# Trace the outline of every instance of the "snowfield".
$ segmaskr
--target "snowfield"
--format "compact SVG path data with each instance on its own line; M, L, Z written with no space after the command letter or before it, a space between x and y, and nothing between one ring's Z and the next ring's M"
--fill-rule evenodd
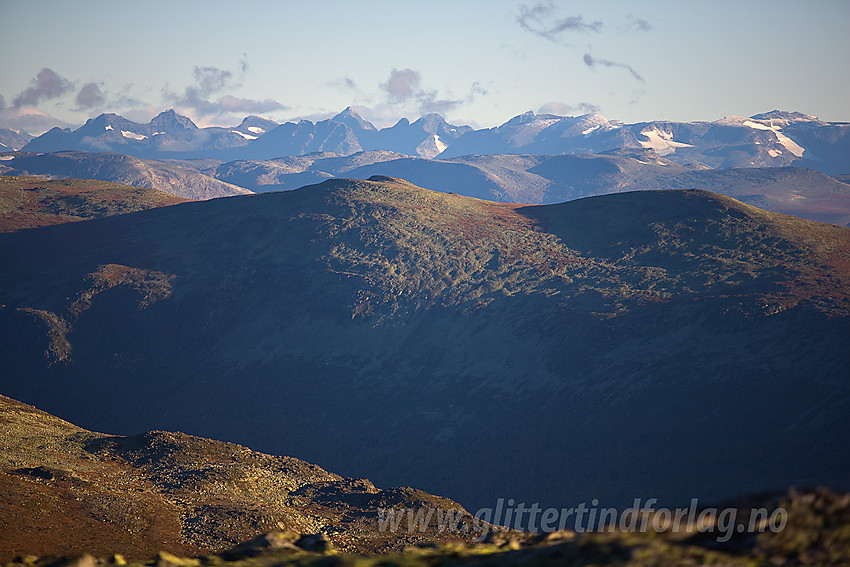
M785 135L780 132L780 126L768 126L764 124L747 120L743 122L743 125L755 129L773 131L776 135L779 143L781 144L789 151L797 157L802 157L805 149Z
M654 128L640 133L648 139L648 141L638 140L643 148L654 149L659 156L664 156L669 155L675 152L677 148L690 147L694 147L693 145L674 141L671 133Z
M231 130L231 132L239 135L248 140L254 140L258 138L258 136L254 136L247 134L244 133L237 130ZM251 129L250 127L249 130Z
M126 131L122 130L121 133L123 137L130 139L139 140L139 141L147 138L147 136L145 135L135 133L130 131Z

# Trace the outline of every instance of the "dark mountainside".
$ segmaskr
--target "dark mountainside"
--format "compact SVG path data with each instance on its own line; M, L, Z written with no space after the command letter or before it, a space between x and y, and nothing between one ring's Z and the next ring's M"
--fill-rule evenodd
M120 214L190 201L158 190L133 187L109 182L79 179L47 180L35 177L0 176L0 232L4 232Z
M225 196L250 194L250 190L224 182L183 166L160 161L144 160L127 155L112 153L93 153L70 151L44 154L36 154L21 152L13 154L11 159L0 162L4 175L15 175L19 176L38 175L61 179L66 178L89 179L108 181L139 187L153 189L189 199L206 199Z
M147 559L162 551L190 556L229 549L264 532L277 530L308 534L324 533L335 549L352 552L401 551L403 546L428 541L470 541L473 536L472 519L457 503L410 488L378 489L367 479L344 478L295 458L266 455L238 445L171 432L153 431L127 438L87 431L33 407L0 395L0 544L0 564L25 555L122 554L131 559ZM466 533L436 532L436 521L428 529L398 538L378 530L377 509L390 508L428 507L459 511L458 526L465 521L471 530Z
M670 505L798 484L848 488L850 405L846 340L850 326L850 230L763 211L720 195L694 190L635 192L584 199L558 205L523 207L428 191L394 179L376 178L372 181L333 180L299 190L183 204L109 218L0 235L0 327L5 339L0 347L0 391L92 429L128 434L155 427L234 441L274 454L292 454L349 476L368 476L380 485L408 484L455 499L470 509L493 505L497 497L564 507L595 498L607 505L630 505L635 497L655 497Z

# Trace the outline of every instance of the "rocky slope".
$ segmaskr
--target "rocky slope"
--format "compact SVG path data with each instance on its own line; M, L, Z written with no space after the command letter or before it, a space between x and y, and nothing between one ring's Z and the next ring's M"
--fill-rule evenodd
M87 431L23 403L0 395L0 563L8 562L18 555L124 554L128 559L146 559L161 551L191 555L227 549L272 529L323 535L336 549L361 552L401 550L404 546L424 541L470 541L469 534L436 532L436 525L401 537L378 530L378 508L432 507L462 512L459 524L472 518L455 502L406 487L379 491L369 480L344 478L295 458L273 456L252 451L242 446L177 433L154 431L126 438Z
M19 150L34 138L33 136L22 130L14 130L6 128L0 128L0 151L12 151Z
M240 442L270 453L296 455L349 476L367 476L382 485L409 484L453 498L469 508L492 506L496 496L557 506L593 499L627 505L638 495L678 503L800 483L848 485L846 439L850 402L846 337L850 331L850 230L764 211L717 194L691 190L621 193L548 206L517 206L428 191L397 180L377 177L370 181L333 180L299 190L200 202L0 236L0 327L7 340L0 344L0 390L90 428L126 434L159 427Z
M188 199L206 199L226 196L250 194L250 190L215 179L192 169L160 161L144 160L127 155L110 153L91 153L70 151L42 154L19 152L11 154L11 158L0 162L4 175L36 175L54 179L74 178L107 181L137 187L153 189Z

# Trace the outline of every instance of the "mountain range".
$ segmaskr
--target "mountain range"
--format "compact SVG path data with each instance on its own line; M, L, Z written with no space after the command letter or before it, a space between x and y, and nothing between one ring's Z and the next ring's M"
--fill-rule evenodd
M334 179L296 190L193 202L0 235L0 330L0 391L91 429L128 435L159 428L237 442L268 453L295 455L347 476L371 478L381 486L410 485L452 498L470 509L492 505L498 496L546 506L568 506L595 498L608 505L630 505L637 495L675 504L797 484L825 483L846 490L850 467L844 433L850 425L849 355L845 346L850 326L850 229L764 211L725 196L698 190L635 191L580 199L556 205L520 206L425 190L398 179L377 176L367 180Z
M114 152L154 159L176 159L261 160L323 152L347 155L362 151L380 150L427 158L449 158L468 155L516 154L549 155L597 154L617 150L653 149L661 156L683 165L700 165L712 168L800 166L835 175L850 172L850 124L824 122L806 114L777 110L748 117L731 116L712 122L687 122L656 121L627 124L591 114L574 117L526 112L495 128L478 129L450 124L438 114L428 114L412 123L404 118L393 126L379 130L349 107L334 117L314 123L307 120L282 124L251 115L235 128L198 128L191 120L172 111L163 112L147 124L136 123L114 114L105 114L92 119L76 130L55 128L25 144L24 151L44 153L69 150Z

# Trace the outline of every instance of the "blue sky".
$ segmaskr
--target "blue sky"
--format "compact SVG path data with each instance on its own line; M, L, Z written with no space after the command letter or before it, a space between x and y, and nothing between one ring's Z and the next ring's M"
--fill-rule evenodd
M352 105L380 127L436 110L452 121L482 127L495 126L526 110L575 115L592 111L627 122L660 119L686 121L719 119L726 115L748 115L777 108L804 112L831 121L850 121L847 94L850 90L850 3L845 0L795 1L539 1L468 0L417 2L361 1L190 1L0 0L1 125L43 130L54 123L78 124L103 112L115 112L141 122L172 106L202 125L234 125L247 114L261 114L278 120L321 119Z

